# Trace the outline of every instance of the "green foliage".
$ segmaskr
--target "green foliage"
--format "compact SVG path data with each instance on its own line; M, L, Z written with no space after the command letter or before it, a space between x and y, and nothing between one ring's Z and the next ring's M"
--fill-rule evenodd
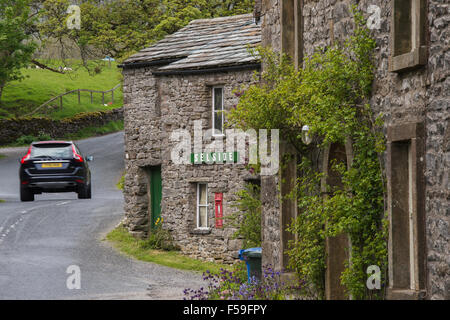
M69 4L69 0L32 0L36 3L41 2L43 10L40 11L41 22L38 26L40 33L46 37L54 39L64 39L71 42L84 56L98 52L122 60L131 54L144 48L187 25L191 21L195 19L225 16L252 12L254 0L119 0L111 1L85 0L80 2L81 16L81 30L68 30L65 22L69 15L66 11Z
M227 114L227 119L230 125L245 130L252 128L256 130L261 129L280 129L280 136L291 141L296 138L300 129L286 120L294 118L293 109L293 99L295 96L296 89L300 84L300 79L299 74L295 69L286 55L281 55L266 48L259 47L255 53L259 55L265 67L261 75L261 84L253 85L248 88L244 88L243 93L237 106Z
M32 143L32 142L41 141L46 141L51 140L51 136L45 133L42 133L37 136L29 135L23 135L18 138L17 137L16 143L19 145L28 145Z
M122 191L124 190L125 176L125 172L121 177L116 185L117 188Z
M304 289L312 289L318 299L324 297L325 250L325 238L343 234L348 234L352 245L350 262L341 276L341 282L354 299L366 299L381 298L383 293L366 290L367 266L377 265L384 271L386 267L386 224L384 216L384 187L381 156L384 150L384 137L381 130L382 123L381 118L375 120L368 103L373 79L373 52L375 44L361 14L354 10L355 26L352 36L327 48L320 48L313 54L305 59L303 68L297 71L286 56L281 56L266 49L258 49L264 65L264 71L261 75L262 84L249 87L244 92L237 107L231 111L228 117L232 124L243 129L279 128L281 138L292 143L298 150L301 160L298 170L300 177L290 197L295 197L298 203L299 216L287 230L297 235L297 241L290 242L290 268L309 284ZM342 185L339 189L326 186L329 195L324 197L321 192L321 183L323 177L313 151L314 146L322 150L334 143L344 145L348 139L352 141L354 157L350 167L340 163L333 163L331 170L341 175ZM301 127L308 124L314 139L313 146L305 146L301 141ZM383 273L382 284L386 280Z
M20 72L26 78L21 81L11 81L4 89L2 104L0 111L0 118L4 118L19 117L28 114L45 102L52 98L70 90L81 89L89 89L99 91L104 91L109 90L121 82L118 77L121 73L115 62L111 62L111 68L107 67L107 63L101 62L103 66L101 74L90 75L82 66L82 61L78 60L68 60L65 62L70 64L73 71L67 74L61 74L43 69L21 69ZM122 91L120 87L114 91L114 104L112 104L111 97L111 93L105 94L105 101L106 107L102 102L102 93L93 93L93 102L91 105L90 92L80 92L81 104L78 104L78 96L76 91L63 97L63 108L61 109L59 105L59 99L52 102L47 106L38 111L35 115L47 116L53 119L60 119L70 117L82 112L90 112L117 108L122 106ZM38 61L56 69L60 66L64 66L64 61L58 60L43 59ZM94 68L99 61L90 61L88 66Z
M11 146L21 146L28 145L36 141L46 141L54 139L69 140L78 140L95 136L103 135L123 130L124 126L123 120L118 120L116 121L111 121L102 126L91 126L85 127L81 129L77 132L72 134L67 134L61 137L52 137L48 134L44 132L39 133L37 136L33 135L23 135L16 139L14 143L8 144ZM37 120L38 122L40 118L32 118ZM66 121L70 121L72 119L66 119Z
M288 253L290 257L290 268L296 271L299 277L306 280L309 285L303 289L314 288L309 292L304 292L305 294L314 295L318 298L323 298L323 294L325 287L325 242L324 227L326 220L323 210L323 198L320 192L320 181L323 176L323 174L313 170L310 161L305 157L299 167L301 174L297 181L296 189L292 192L297 196L298 210L299 214L287 230L292 233L297 235L297 241L290 243L290 249Z
M3 89L7 83L15 80L19 80L23 79L20 69L27 66L35 49L34 43L30 41L30 36L26 31L33 20L28 17L30 12L28 4L29 0L2 0L0 3L0 100L2 96Z
M163 228L163 218L158 218L156 222L154 227L150 233L148 239L142 242L141 245L143 249L148 249L163 250L168 251L179 250L179 248L175 245L172 237L169 231Z
M116 121L111 121L102 126L89 126L81 129L77 132L73 134L68 134L63 138L71 140L77 140L86 138L94 136L104 135L110 133L117 132L123 130L124 126L123 120L118 120Z
M261 211L260 188L258 185L249 183L243 190L236 192L238 199L233 206L239 210L226 217L226 220L230 226L237 229L233 236L234 239L239 238L243 238L243 249L254 247L261 247Z

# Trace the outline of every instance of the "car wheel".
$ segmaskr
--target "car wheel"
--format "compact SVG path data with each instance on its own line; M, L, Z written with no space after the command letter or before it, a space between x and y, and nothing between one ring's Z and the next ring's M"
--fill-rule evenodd
M23 202L34 201L34 193L30 190L24 187L21 187L20 190L20 200Z
M89 184L87 188L86 197L87 199L91 199L91 194L92 196L91 189L91 184Z
M78 192L78 199L90 199L91 197L91 186L90 184L82 187Z

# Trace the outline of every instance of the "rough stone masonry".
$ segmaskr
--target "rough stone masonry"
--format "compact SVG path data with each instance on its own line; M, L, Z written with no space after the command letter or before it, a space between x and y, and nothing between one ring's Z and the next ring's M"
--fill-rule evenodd
M203 131L212 127L212 88L217 87L223 88L223 104L226 111L238 103L238 96L233 92L258 81L253 72L259 68L259 63L247 52L247 45L257 45L260 41L260 27L255 24L251 15L193 21L186 27L152 47L144 50L124 63L124 80L126 168L124 192L126 217L124 224L134 235L145 238L151 231L151 199L148 188L149 184L147 168L161 165L162 189L161 216L164 220L163 227L169 230L184 254L205 260L232 263L241 247L241 240L231 238L235 230L226 226L218 229L215 225L214 194L223 193L223 211L226 216L237 210L230 206L236 198L235 192L243 188L249 173L243 164L228 163L222 164L175 164L171 158L171 152L177 142L170 140L171 133L178 129L189 130L193 142L194 121L202 120ZM197 183L206 183L208 187L208 228L197 228L196 214L197 206ZM230 61L230 52L233 56Z
M423 149L417 159L423 166L423 170L419 170L417 184L418 195L413 195L413 200L417 202L417 212L423 211L423 221L417 221L417 230L424 229L423 247L418 248L419 265L424 264L422 275L426 299L450 299L450 191L449 178L450 156L449 139L450 133L450 11L448 2L439 0L402 2L412 3L412 7L402 11L403 16L411 15L410 19L412 26L400 24L394 27L395 16L392 9L402 10L400 1L364 0L360 1L336 0L259 0L262 31L262 44L291 54L296 60L309 55L318 47L330 46L334 41L340 41L350 34L353 26L350 8L353 3L363 12L366 18L379 13L379 25L371 29L377 44L375 55L375 79L370 103L376 115L382 115L385 123L386 135L389 128L399 133L398 139L423 140ZM272 201L263 205L263 260L279 265L282 248L279 203L276 197L271 197ZM396 42L397 33L415 29L410 38L400 34L399 40L411 40L410 46L401 57L395 57L394 47L399 47ZM262 192L269 195L279 181L276 176L262 183ZM407 128L417 125L424 127L423 135L416 137L408 136ZM395 70L396 64L407 67ZM368 10L371 5L380 10ZM390 186L395 192L396 186Z

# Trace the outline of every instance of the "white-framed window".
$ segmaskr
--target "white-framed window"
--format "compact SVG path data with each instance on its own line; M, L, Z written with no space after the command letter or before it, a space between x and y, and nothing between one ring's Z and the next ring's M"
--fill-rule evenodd
M223 135L224 129L224 91L223 87L212 87L212 122L213 136Z
M208 188L206 183L197 183L197 228L200 229L208 229L208 198L207 194L208 192Z

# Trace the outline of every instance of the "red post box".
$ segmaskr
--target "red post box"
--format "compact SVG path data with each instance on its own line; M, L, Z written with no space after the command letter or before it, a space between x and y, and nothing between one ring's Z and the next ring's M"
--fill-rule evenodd
M223 193L215 193L215 222L216 228L222 228L223 226Z

